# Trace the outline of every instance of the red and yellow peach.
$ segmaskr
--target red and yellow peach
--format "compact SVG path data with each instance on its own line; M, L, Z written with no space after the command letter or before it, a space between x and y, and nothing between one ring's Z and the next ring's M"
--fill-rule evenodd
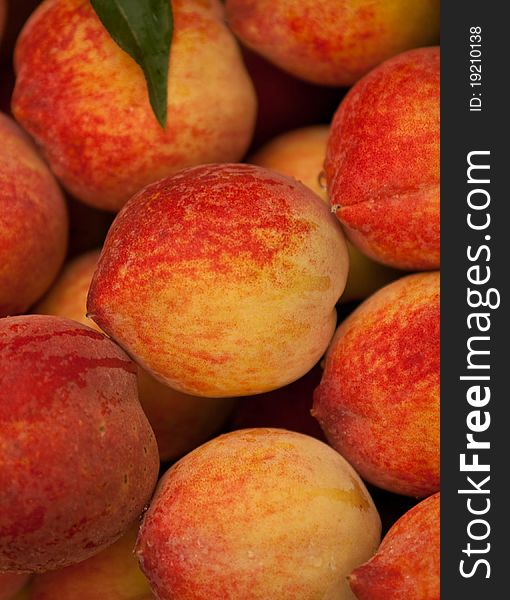
M290 383L308 371L320 359L333 334L336 322L335 304L344 288L348 268L345 241L339 224L323 202L302 184L269 170L250 165L223 164L194 167L146 188L134 197L117 217L107 237L88 297L88 310L92 319L128 351L144 368L173 387L190 394L214 397L247 395L268 391Z
M437 43L439 36L439 0L386 0L380 3L369 0L256 0L226 0L226 12L229 24L242 42L283 69L308 81L324 85L349 86L370 70L386 59L408 49Z
M328 350L323 378L315 393L313 411L332 446L340 452L368 482L393 492L422 498L439 490L439 335L440 331L439 272L408 275L384 287L362 303L339 327Z
M236 42L223 22L223 7L218 0L172 0L174 27L168 85L168 123L165 131L160 127L150 107L146 83L141 69L131 57L117 46L97 17L90 3L79 0L45 0L28 21L18 39L15 56L17 77L12 106L15 117L43 148L51 168L62 183L72 194L83 201L103 209L118 210L132 195L146 185L189 166L203 163L240 160L250 143L255 120L256 102L253 87L244 67Z
M331 204L352 243L373 259L398 268L413 270L439 269L440 251L439 159L439 92L440 62L439 47L432 47L409 51L387 61L369 73L352 88L342 102L332 122L325 164L328 191Z
M279 429L249 429L226 434L200 447L179 461L161 479L151 506L145 514L135 551L155 594L161 600L223 600L230 597L248 600L324 598L347 600L352 598L346 578L353 568L371 557L379 542L380 520L372 501L361 480L347 462L330 447L314 438Z

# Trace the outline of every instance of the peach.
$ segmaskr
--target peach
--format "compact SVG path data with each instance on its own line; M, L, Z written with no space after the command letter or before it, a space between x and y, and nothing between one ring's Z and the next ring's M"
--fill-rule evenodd
M387 285L362 303L338 328L328 350L323 378L315 393L313 411L329 441L354 467L363 478L375 485L399 494L423 497L439 490L439 272L410 275Z
M137 400L135 366L126 354L103 334L70 320L54 317L31 315L0 319L0 446L2 458L0 467L0 571L36 572L65 566L88 558L119 538L142 510L150 497L157 478L159 463L155 438Z
M440 599L440 495L437 493L418 504L398 520L386 535L374 557L363 565L355 569L349 578L350 586L359 600L435 600Z
M251 163L275 170L281 173L295 178L307 186L329 204L326 188L322 182L323 174L323 166L329 134L329 126L314 126L290 131L277 137L267 144L249 159ZM352 244L348 243L349 265L349 271L346 287L341 299L343 303L355 300L362 300L390 281L398 277L400 272L373 261L356 249Z
M24 574L8 573L4 573L0 572L0 600L11 600L15 597L16 593L20 591L28 580L28 575Z
M23 312L45 292L56 275L64 259L67 245L67 214L64 200L56 182L29 139L9 117L0 113L0 138L2 142L0 149L0 317Z
M337 86L350 86L366 73L384 60L405 50L437 43L439 36L439 0L386 0L380 3L369 0L246 0L226 0L226 12L228 21L234 32L245 44L278 66L292 74L314 83Z
M140 67L115 44L95 14L90 3L79 0L45 0L26 24L18 40L15 57L17 77L12 106L15 117L42 146L51 168L66 188L79 199L100 208L115 211L144 186L192 165L211 162L236 161L243 156L251 141L256 113L256 100L252 84L245 70L237 44L223 22L223 9L219 0L173 0L174 28L168 86L168 123L165 131L159 126L150 107L145 80Z
M153 598L148 582L140 570L133 551L139 526L135 525L121 539L98 554L78 564L69 566L63 569L44 573L34 577L31 588L30 600L88 600L140 600L144 597Z
M200 447L179 461L161 479L151 506L144 517L137 542L136 551L142 568L159 600L223 600L230 597L247 600L327 598L333 600L353 599L345 578L353 568L368 559L378 547L380 532L380 520L369 494L356 473L344 459L327 445L311 437L279 429L249 429L223 435Z
M207 440L220 429L234 407L235 400L228 398L200 398L188 395L173 389L158 381L140 367L138 373L138 390L140 402L155 434L161 460L175 460ZM41 302L34 308L33 312L69 318L99 330L95 322L86 317L86 300L88 291L99 257L100 251L93 251L74 259L68 263L57 281Z
M89 293L88 310L92 319L128 351L146 369L171 386L189 394L214 397L248 395L278 388L299 378L319 360L333 335L336 321L335 304L344 288L347 270L347 253L341 228L324 203L306 187L291 179L266 169L250 165L222 164L190 168L172 177L147 187L134 197L117 217L109 231Z
M413 270L438 269L440 254L439 193L439 47L410 51L388 60L357 83L345 97L333 119L325 163L325 168L330 201L350 240L363 252L377 261L399 268Z

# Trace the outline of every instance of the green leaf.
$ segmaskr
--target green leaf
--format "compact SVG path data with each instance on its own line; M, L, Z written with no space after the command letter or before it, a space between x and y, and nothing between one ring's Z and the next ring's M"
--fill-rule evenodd
M114 41L138 63L143 70L147 84L150 102L154 113L161 126L165 129L167 120L167 90L170 47L173 33L173 16L170 0L90 0L94 10Z

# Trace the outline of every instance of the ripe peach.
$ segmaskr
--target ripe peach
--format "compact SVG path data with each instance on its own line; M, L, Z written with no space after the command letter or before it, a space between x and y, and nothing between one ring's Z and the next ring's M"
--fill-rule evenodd
M45 0L25 26L17 43L15 59L17 78L13 99L13 111L17 119L43 147L51 167L67 189L76 197L99 208L118 210L130 196L144 186L192 165L210 162L236 161L242 157L250 143L255 119L256 101L252 84L245 70L237 44L222 20L223 8L218 0L173 0L174 34L171 51L168 91L168 124L165 131L160 127L151 110L145 80L140 67L115 44L95 14L90 3L79 0Z
M4 573L0 572L0 600L12 600L16 593L20 591L28 580L28 575L24 574L8 573Z
M31 588L30 600L139 600L146 595L150 598L154 598L151 592L147 580L140 570L139 566L133 551L139 526L135 525L121 539L98 554L80 563L66 568L37 575L33 580Z
M439 268L439 47L409 51L385 62L358 82L345 97L333 119L326 157L325 168L330 201L352 242L367 255L383 263L400 268L420 270Z
M267 144L248 160L254 164L275 170L283 174L296 178L311 189L329 205L327 191L321 181L329 131L328 126L314 126L287 132L277 137ZM373 261L356 249L352 244L348 243L349 265L349 272L345 289L341 299L343 303L355 300L362 300L399 275L397 271Z
M179 461L161 479L152 503L144 518L137 542L136 553L154 592L160 600L222 600L226 598L240 598L247 600L326 598L341 600L353 598L345 578L351 570L372 555L379 542L380 520L369 494L356 473L344 459L327 445L311 437L279 429L248 429L223 435L200 447Z
M363 565L355 569L349 578L350 586L359 600L435 600L440 599L440 495L437 493L418 504L397 521L386 535L374 557Z
M0 138L2 142L0 149L0 317L23 312L45 292L56 275L64 259L67 243L67 215L64 199L53 177L28 138L10 118L0 113Z
M155 434L161 460L175 460L207 440L220 429L234 407L235 401L230 398L201 398L188 395L173 389L158 381L143 369L138 368L138 386L139 400ZM92 251L69 262L64 269L60 277L45 297L33 310L37 313L60 316L69 318L99 330L98 326L90 319L86 317L86 300L88 291L99 257L100 251Z
M315 393L313 413L319 421L329 441L367 481L395 493L420 497L436 492L439 486L439 272L409 275L384 287L359 306L339 327L328 350L323 378Z
M226 12L228 21L234 32L244 43L281 68L308 81L324 85L349 86L384 60L408 49L437 43L439 36L439 0L386 0L380 3L369 0L253 0L226 0Z
M135 366L125 353L103 334L70 320L54 317L32 315L0 319L0 446L2 459L0 471L0 571L34 572L62 567L88 558L116 540L141 512L150 497L157 478L159 463L154 436L137 400Z
M324 203L306 187L291 179L266 169L250 165L222 164L192 168L147 187L134 197L117 217L110 230L89 292L88 310L92 319L123 346L142 366L173 387L190 394L213 397L248 395L271 390L296 380L319 361L333 334L336 320L335 304L344 288L347 269L347 254L341 228Z

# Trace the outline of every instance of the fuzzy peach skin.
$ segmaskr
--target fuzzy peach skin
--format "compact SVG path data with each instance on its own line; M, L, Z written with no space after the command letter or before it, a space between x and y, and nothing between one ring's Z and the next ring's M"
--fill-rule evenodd
M126 354L103 334L70 320L51 316L30 315L0 319L0 490L0 571L35 572L62 567L85 559L97 553L120 537L139 514L150 497L156 482L159 465L156 440L137 398L135 366Z
M353 568L371 557L379 544L380 520L369 494L357 474L343 458L327 445L311 437L279 429L247 429L223 435L200 447L179 461L161 479L152 503L144 517L135 552L158 600L268 600L314 599L345 600L353 598L345 579Z
M281 173L295 178L307 186L329 205L323 168L329 134L329 127L319 125L290 131L275 138L264 146L249 159L250 163L275 170ZM349 265L349 271L346 287L341 299L343 303L351 301L364 299L384 285L399 276L399 272L395 270L375 262L360 252L353 244L348 243Z
M398 268L413 270L438 269L440 260L439 146L440 125L439 96L440 58L438 46L409 51L386 62L371 72L353 87L342 102L333 119L325 163L328 191L331 204L353 244L373 259Z
M336 319L335 304L344 288L348 266L345 242L340 226L323 202L305 186L275 172L250 165L223 164L202 166L185 170L175 176L147 187L134 197L117 217L108 234L88 296L88 310L92 319L127 350L142 366L173 387L189 394L214 397L249 395L281 387L303 375L319 360L333 335Z
M386 535L374 557L354 571L349 578L350 586L359 600L429 600L439 600L440 596L440 494L437 493L418 504L400 518Z
M0 219L0 317L22 313L45 292L56 275L64 259L67 245L67 214L64 199L52 174L37 153L31 141L9 117L0 113Z
M313 411L332 446L340 452L368 482L398 494L420 497L429 495L439 490L439 331L440 327L439 272L409 275L384 287L359 306L339 327L328 350L323 378L315 393Z
M45 0L23 29L17 44L15 58L17 77L12 106L15 117L42 146L54 172L67 189L78 198L97 207L115 211L144 186L189 166L203 163L236 161L242 157L251 141L256 113L256 100L252 84L246 72L235 40L223 22L223 9L219 0L173 0L174 33L171 51L168 91L168 124L165 132L157 123L149 103L146 83L140 67L112 41L87 0Z
M386 59L408 49L437 43L439 36L439 0L385 0L381 2L365 0L226 0L227 19L235 34L247 45L278 66L296 76L314 83L337 86L350 86L371 69Z
M218 432L235 406L235 400L231 398L203 398L191 396L173 389L158 381L143 369L138 368L138 386L139 400L155 434L161 460L165 461L177 459L207 440ZM76 258L67 264L57 281L44 298L33 310L37 313L61 316L69 318L99 330L98 326L90 319L86 317L86 300L89 287L101 252L97 249Z
M24 574L8 573L4 573L0 572L0 600L11 600L15 597L16 593L20 591L28 580L28 575Z
M29 596L30 600L139 600L146 595L150 598L154 598L151 592L147 580L140 570L137 560L133 553L138 530L137 522L121 539L98 554L80 563L62 569L41 574L34 577Z

